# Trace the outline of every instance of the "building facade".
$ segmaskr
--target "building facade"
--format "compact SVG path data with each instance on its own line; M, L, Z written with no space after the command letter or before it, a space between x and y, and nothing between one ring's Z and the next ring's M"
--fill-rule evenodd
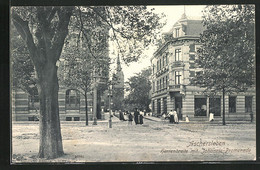
M155 115L160 115L164 113L168 113L172 110L176 110L181 120L187 116L192 120L208 120L209 114L214 113L216 119L221 119L223 108L221 93L214 96L205 95L202 88L189 85L196 73L202 70L195 64L196 55L196 51L200 46L199 39L200 33L202 33L204 29L202 24L201 19L188 18L184 13L179 21L176 22L170 32L164 34L165 38L165 41L161 47L156 51L151 59L152 69L152 90L151 94L152 104L152 110ZM225 97L225 111L227 120L241 120L250 119L250 114L251 112L255 113L255 87L246 92L229 95L228 93Z
M63 86L59 88L58 96L60 119L62 121L86 121L86 112L85 99L84 94L80 93L79 89L73 89ZM39 104L39 98L37 90L31 95L21 89L17 89L13 88L11 98L12 102L12 121L26 121L28 120L33 121L38 119L40 102ZM124 75L122 70L120 60L118 56L116 74L117 80L115 80L113 88L112 109L115 110L122 110L122 104L124 97ZM108 90L106 90L102 87L98 88L97 95L97 119L104 119L104 113L108 108ZM87 100L88 120L93 120L93 92L91 91L87 93Z

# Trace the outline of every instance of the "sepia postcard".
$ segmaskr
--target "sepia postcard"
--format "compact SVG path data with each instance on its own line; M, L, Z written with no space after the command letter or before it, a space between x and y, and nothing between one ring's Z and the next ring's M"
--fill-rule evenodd
M236 4L232 5L204 5L106 6L11 6L10 11L10 61L11 135L11 164L36 163L59 163L126 162L143 163L156 162L225 161L256 161L256 118L255 6L247 4Z

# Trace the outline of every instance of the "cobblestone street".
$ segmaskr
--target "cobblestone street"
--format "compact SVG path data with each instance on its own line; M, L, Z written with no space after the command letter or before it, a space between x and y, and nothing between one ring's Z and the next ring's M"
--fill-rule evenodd
M119 162L142 162L147 161L151 162L160 161L212 161L235 160L254 160L256 149L255 123L244 122L240 123L229 123L225 126L222 126L221 123L190 123L180 122L180 124L170 124L157 118L147 117L150 119L144 118L144 125L128 125L128 121L120 121L115 117L113 117L113 124L112 128L108 128L107 120L98 122L98 125L92 125L92 122L89 122L89 126L85 127L85 122L61 122L63 145L65 156L53 160L39 159L37 157L39 143L38 122L13 122L12 132L13 136L12 140L13 144L13 162L29 162L33 161L40 162Z

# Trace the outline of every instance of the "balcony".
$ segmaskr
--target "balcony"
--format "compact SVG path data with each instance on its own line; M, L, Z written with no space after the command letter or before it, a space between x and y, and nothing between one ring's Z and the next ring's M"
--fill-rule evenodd
M184 65L183 61L174 61L172 64L172 69L176 68L177 67L184 67Z
M168 87L168 91L171 92L179 92L183 91L184 85L180 84L176 84L174 85L169 85Z

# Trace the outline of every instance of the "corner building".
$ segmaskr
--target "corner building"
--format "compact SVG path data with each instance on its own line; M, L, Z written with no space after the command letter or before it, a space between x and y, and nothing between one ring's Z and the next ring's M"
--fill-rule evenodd
M199 87L189 85L196 73L202 70L200 69L195 62L196 57L196 50L200 47L199 38L200 34L204 30L201 19L187 17L184 13L181 18L175 23L170 31L164 34L164 42L155 52L151 59L152 69L152 88L151 97L153 114L160 115L164 113L168 113L172 110L176 110L179 116L179 119L185 119L186 115L191 120L208 120L209 114L214 112L215 119L220 120L222 119L223 108L221 92L214 96L210 96L203 94L203 89ZM225 99L225 106L226 120L250 120L250 113L253 112L255 116L255 87L245 92L238 93L226 94Z

